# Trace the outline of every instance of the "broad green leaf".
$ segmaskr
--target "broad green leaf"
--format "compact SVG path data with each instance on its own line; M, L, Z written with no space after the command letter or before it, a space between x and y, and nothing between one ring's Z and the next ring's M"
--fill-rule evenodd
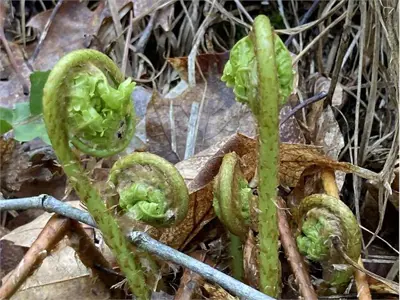
M12 121L13 125L14 125L27 119L31 116L29 102L25 102L21 103L17 103L13 111L13 117Z
M12 125L8 122L2 119L0 119L0 135L2 135L12 129Z
M0 107L0 120L3 120L9 122L7 123L11 123L13 120L13 110L8 108Z
M30 111L32 115L37 115L42 113L42 105L43 89L48 77L50 73L50 70L45 72L39 71L34 72L30 76L31 85L30 96Z
M15 126L14 129L14 134L15 140L22 142L30 141L36 138L40 138L46 143L50 145L51 145L43 119L41 119L34 122L24 124Z

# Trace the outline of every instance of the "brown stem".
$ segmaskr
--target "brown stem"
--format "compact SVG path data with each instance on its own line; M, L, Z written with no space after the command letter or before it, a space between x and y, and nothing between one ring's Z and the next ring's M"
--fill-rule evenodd
M180 282L179 288L173 300L189 300L194 299L197 289L204 284L205 280L201 275L194 272L188 269L185 269ZM189 255L200 261L206 263L214 268L215 265L210 259L206 257L206 251L195 251Z
M4 27L6 11L7 9L5 1L1 0L3 1L0 1L0 40L2 43L5 49L9 59L10 63L16 74L23 88L23 93L27 95L29 94L29 85L21 73L14 58L14 57L4 33Z
M53 215L47 223L37 238L16 268L9 275L4 283L0 288L0 299L9 299L35 270L38 269L43 261L58 242L62 240L70 228L71 223L70 219L57 215Z
M334 170L330 169L324 169L321 173L321 177L324 189L327 194L334 197L338 199L340 198L339 191L336 183ZM372 299L367 277L361 270L355 269L354 274L358 294L360 300L368 300ZM363 267L361 256L358 261L360 266Z
M358 270L356 270L354 275L357 289L358 299L361 300L372 300L372 298L370 290L368 283L368 278L366 274ZM364 267L362 261L361 256L358 261L358 264L362 267Z
M280 239L286 255L291 267L297 283L299 287L300 294L302 295L304 299L317 300L317 296L311 282L309 275L307 271L307 267L304 262L303 258L300 254L295 240L291 232L285 211L286 207L287 209L285 202L280 198L278 198L278 223L280 235Z
M79 222L75 220L71 220L71 230L68 234L69 238L71 242L71 247L75 250L83 264L93 272L93 274L97 275L102 282L109 288L116 284L119 281L117 277L101 271L95 266L100 266L105 268L112 269L111 265L106 259L100 251L94 244L92 240L85 231Z

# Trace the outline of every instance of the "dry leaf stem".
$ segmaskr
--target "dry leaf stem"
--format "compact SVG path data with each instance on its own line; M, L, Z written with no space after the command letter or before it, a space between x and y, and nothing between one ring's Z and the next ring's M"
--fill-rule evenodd
M9 275L4 283L0 288L0 299L9 299L35 270L39 268L44 259L49 255L51 251L56 245L56 244L62 240L70 228L71 220L60 216L54 215L50 219L37 238L16 268Z
M323 184L324 189L327 194L336 198L340 199L339 191L336 183L334 170L330 169L324 169L321 173L321 177ZM354 273L357 289L359 296L359 300L372 300L368 282L367 277L364 273L357 269L356 268ZM361 255L358 260L359 266L363 267Z
M283 200L279 198L278 202L279 208L278 213L278 217L280 236L281 242L287 258L296 279L296 282L299 288L300 294L304 299L317 300L317 295L314 289L309 275L308 270L303 258L300 254L295 240L292 234L287 217L285 210L286 206Z

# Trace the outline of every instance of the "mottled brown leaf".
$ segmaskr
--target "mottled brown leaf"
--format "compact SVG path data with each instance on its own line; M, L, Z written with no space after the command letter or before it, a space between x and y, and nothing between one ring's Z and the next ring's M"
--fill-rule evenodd
M230 294L225 290L222 287L213 285L208 283L205 283L203 287L206 290L209 295L207 299L214 300L218 300L222 299L229 300L236 300L240 298L235 297Z
M226 87L225 83L220 80L223 64L223 60L220 55L198 55L200 65L207 82L202 79L197 82L196 86L189 88L179 96L172 99L163 98L159 95L153 99L148 108L146 129L149 140L149 147L150 151L159 155L172 162L177 162L184 159L189 129L196 126L190 127L190 118L194 116L193 112L196 108L199 114L198 127L195 149L195 154L218 142L225 137L229 136L238 131L250 136L255 136L255 123L251 111L245 106L236 102L232 89ZM184 79L186 77L187 63L187 58L176 58L169 60Z
M101 24L104 17L103 12L104 5L100 4L95 11L91 11L84 2L76 1L64 1L57 13L50 27L37 58L34 62L33 65L36 70L49 70L55 65L60 58L71 51L83 48L87 48L90 44L92 36L96 34ZM28 27L34 28L42 32L48 20L52 10L47 10L34 16L27 24ZM28 52L32 53L37 44L33 44L28 47Z
M258 260L257 260L259 253L257 244L253 232L249 231L243 250L243 258L244 274L246 282L251 286L255 288L259 288L259 275Z
M301 144L305 143L305 138L296 118L292 115L286 122L281 125L280 126L280 141L286 143ZM284 105L280 111L280 115L279 117L282 121L285 117L287 115L291 112L291 108L289 104L290 103L288 103Z
M381 181L379 174L345 162L339 162L329 158L322 153L321 147L309 145L293 144L281 144L280 149L280 184L291 187L295 187L304 171L306 170L311 173L318 171L322 168L329 168L337 171L341 171L347 173L353 173L363 178L377 181Z
M42 193L47 193L56 197L62 198L64 196L63 189L59 189L61 183L62 185L65 181L62 170L54 161L55 155L48 146L43 147L35 141L21 144L12 139L6 139L2 138L0 141L0 154L1 164L0 185L5 193L5 196L24 197ZM53 184L49 185L50 180Z
M29 173L29 169L32 164L29 157L23 150L20 144L14 140L10 139L6 140L0 137L0 153L1 169L0 180L2 189L10 191L18 191L23 183L28 180L34 180Z
M196 297L202 297L198 293L198 289L204 284L205 280L201 275L188 269L185 269L181 279L179 287L174 299L177 300L190 300ZM215 267L215 264L210 259L206 257L207 253L206 251L196 251L187 255L189 255L192 257L202 262L206 263L212 267Z
M18 77L16 73L12 67L10 63L7 55L4 51L4 47L1 47L0 52L0 106L2 107L13 108L14 104L22 102L26 102L28 100L28 96L24 95L22 86ZM20 74L24 77L25 81L30 84L29 77L30 73L31 73L23 58L23 53L19 45L9 42L9 45L13 54L18 70L20 70Z
M17 292L12 298L17 300L21 299L63 299L67 295L73 299L91 300L100 299L110 299L110 293L102 281L93 279L88 269L81 262L72 248L65 245L60 246L49 256L45 259L39 269L33 275L29 277Z
M250 138L236 134L223 140L193 157L176 165L177 168L184 178L189 189L190 196L189 209L188 214L182 223L178 226L164 229L160 240L174 248L183 249L190 241L214 216L214 212L212 207L213 191L213 187L212 180L217 174L224 154L234 151L242 158L245 175L249 180L254 173L255 167L255 142Z

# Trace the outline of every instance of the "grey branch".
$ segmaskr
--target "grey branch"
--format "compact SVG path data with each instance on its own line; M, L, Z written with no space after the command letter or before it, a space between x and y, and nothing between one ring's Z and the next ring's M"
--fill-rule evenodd
M128 236L129 240L134 244L139 247L166 260L173 262L191 270L199 274L210 281L218 284L233 294L243 299L266 300L272 300L274 299L243 283L191 257L163 244L152 238L145 233L137 231L133 231ZM0 200L0 211L15 210L21 210L35 208L42 209L49 212L53 212L58 214L78 221L96 227L95 222L88 212L75 208L48 195L42 195L34 197L5 200Z

